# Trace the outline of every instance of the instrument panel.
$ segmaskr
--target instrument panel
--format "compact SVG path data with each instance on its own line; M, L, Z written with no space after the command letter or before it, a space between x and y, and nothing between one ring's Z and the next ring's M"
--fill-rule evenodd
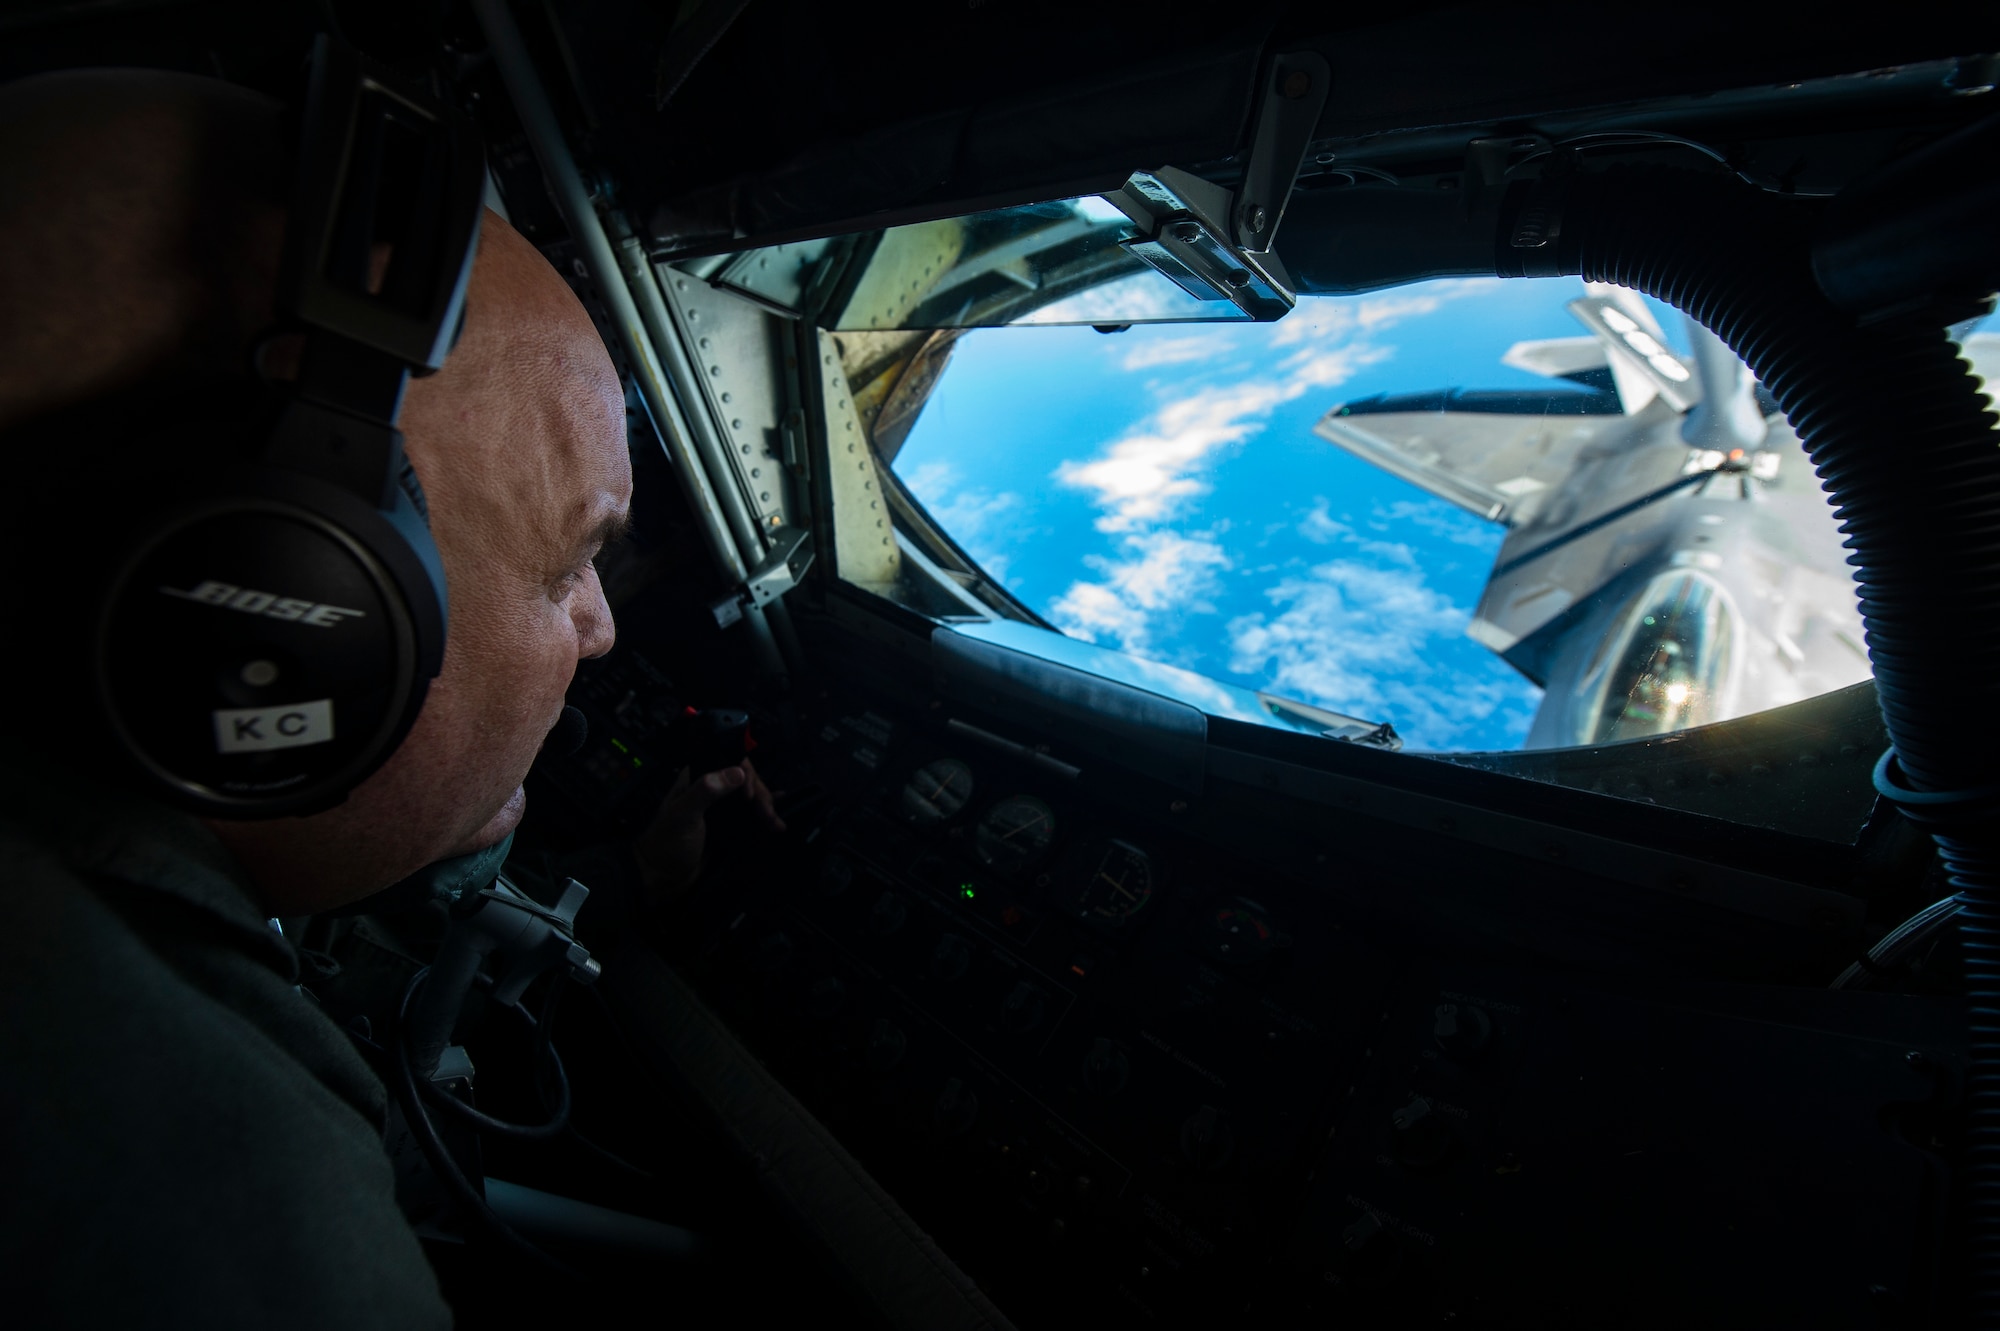
M1307 1191L1313 1148L1368 1055L1366 1038L1396 963L1348 942L1334 919L1301 922L1252 894L1257 874L1243 862L1203 852L1108 807L1084 786L1021 756L978 748L864 709L820 721L812 754L818 780L833 796L794 885L753 884L713 921L705 956L689 968L718 1010L952 1252L1030 1326L1113 1316L1178 1324L1188 1316L1221 1317L1247 1291L1207 1273L1279 1246ZM1301 971L1286 964L1300 926L1340 960ZM1089 1292L1036 1313L1051 1279Z
M1857 1019L1852 996L1792 990L1670 993L1638 976L1561 976L1531 963L1427 951L1422 938L1369 926L1348 883L1389 892L1379 867L1331 860L1315 882L1274 870L1256 848L1145 815L1113 771L1079 775L1024 744L984 747L935 716L846 695L802 716L797 749L757 759L786 786L813 788L778 859L712 882L663 949L744 1042L1021 1326L1268 1326L1313 1322L1680 1326L1726 1305L1751 1324L1876 1325L1884 1297L1916 1317L1935 1306L1941 1228L1956 1016L1933 1003L1876 1003ZM1866 1224L1827 1189L1872 1197Z

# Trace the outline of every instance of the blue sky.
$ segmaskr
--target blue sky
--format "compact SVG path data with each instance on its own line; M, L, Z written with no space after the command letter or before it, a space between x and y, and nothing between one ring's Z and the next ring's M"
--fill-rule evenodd
M1394 725L1413 749L1513 749L1523 740L1540 692L1463 633L1504 531L1344 453L1311 432L1332 404L1372 394L1447 387L1549 387L1549 381L1499 363L1514 341L1582 334L1563 304L1584 293L1578 279L1437 281L1357 298L1308 298L1286 319L1270 325L1151 325L1108 336L1087 328L1005 328L968 333L893 468L957 540L1023 601L1070 634L1143 657ZM1659 306L1661 325L1678 333L1679 315Z

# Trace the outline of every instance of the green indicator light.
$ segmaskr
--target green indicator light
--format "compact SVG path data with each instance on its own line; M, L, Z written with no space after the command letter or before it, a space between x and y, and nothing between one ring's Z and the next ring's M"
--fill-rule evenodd
M621 741L613 737L610 741L613 747L621 753L629 753L627 746Z
M970 883L961 885L960 894L964 899L970 900L974 899L976 895L974 887Z
M643 765L642 759L636 756L632 757L632 765L636 768L642 767Z

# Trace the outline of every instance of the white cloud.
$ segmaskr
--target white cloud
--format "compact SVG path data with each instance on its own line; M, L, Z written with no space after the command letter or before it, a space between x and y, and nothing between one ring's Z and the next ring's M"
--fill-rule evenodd
M1459 636L1470 614L1428 585L1419 569L1382 567L1340 558L1314 568L1308 577L1287 578L1265 591L1277 613L1240 616L1229 624L1232 671L1269 678L1269 690L1367 719L1390 721L1415 749L1447 749L1503 708L1515 713L1523 726L1537 695L1525 681L1467 676L1436 660L1433 642Z
M1209 492L1199 473L1216 462L1220 451L1262 429L1260 417L1309 391L1333 387L1393 355L1394 349L1367 339L1404 319L1432 312L1444 302L1494 286L1472 281L1433 284L1422 293L1394 294L1357 301L1304 303L1271 331L1271 347L1296 347L1278 363L1278 377L1199 387L1167 403L1092 460L1065 460L1053 474L1063 483L1093 492L1102 512L1097 527L1106 532L1131 532L1167 522L1189 501ZM1142 343L1127 352L1122 363L1127 370L1198 361L1231 344L1214 330L1198 334Z
M1010 561L1008 546L1014 542L1014 534L1006 528L1005 519L1022 505L1021 496L1008 490L997 493L958 487L956 473L949 463L934 461L922 464L901 478L905 486L923 505L934 521L992 578L1004 584Z
M1389 358L1394 349L1362 343L1354 343L1327 349L1305 347L1284 359L1279 367L1288 372L1291 383L1300 389L1333 387L1345 382L1361 370Z
M1344 522L1333 518L1330 513L1328 501L1323 497L1317 497L1313 507L1297 526L1298 534L1316 544L1329 544L1337 540L1354 538L1354 528Z
M1151 646L1154 613L1169 610L1201 612L1212 608L1205 599L1216 590L1218 572L1231 566L1227 554L1215 540L1169 532L1153 532L1127 536L1121 541L1125 557L1090 556L1085 562L1103 576L1101 581L1078 581L1049 604L1049 619L1067 632L1093 642L1109 639L1126 651L1143 652Z
M1331 544L1339 542L1354 546L1359 551L1394 564L1414 568L1417 563L1414 551L1407 543L1377 539L1363 534L1352 525L1348 514L1336 519L1331 516L1327 499L1317 496L1313 507L1296 527L1298 534L1316 544ZM1371 530L1385 532L1390 529L1386 521L1376 520L1369 523ZM1383 510L1378 506L1375 517L1381 519Z
M1448 301L1499 290L1500 278L1441 281L1427 283L1421 291L1390 292L1355 300L1316 300L1302 303L1278 325L1271 342L1275 347L1338 340L1380 331L1406 319L1432 313Z
M1149 626L1149 618L1145 611L1125 601L1108 585L1078 581L1048 606L1050 621L1065 632L1094 644L1107 637L1130 651L1135 643L1144 643Z
M1259 375L1235 363L1245 334L1218 337L1219 330L1142 342L1121 353L1123 369L1137 372L1172 365L1190 366L1154 411L1092 456L1065 461L1053 472L1057 482L1084 491L1098 511L1096 527L1115 536L1115 553L1085 559L1093 575L1074 582L1046 610L1052 622L1071 634L1137 655L1184 657L1198 635L1179 638L1190 614L1213 613L1221 573L1235 567L1218 522L1199 533L1175 532L1170 525L1211 489L1208 474L1286 402L1341 384L1395 354L1384 334L1401 322L1433 313L1444 303L1498 287L1496 282L1465 281L1350 301L1306 302L1270 332L1264 344L1278 359ZM1326 561L1305 572L1297 559L1244 572L1279 579L1263 593L1269 609L1229 620L1225 644L1231 672L1267 681L1266 687L1349 714L1393 722L1417 748L1454 748L1499 720L1524 729L1538 694L1522 680L1459 670L1440 646L1460 637L1470 613L1428 584L1411 544L1394 538L1416 532L1491 551L1502 533L1437 500L1377 504L1368 515L1335 514L1321 497L1293 529L1325 550Z
M1062 483L1095 492L1097 505L1106 510L1095 525L1106 532L1128 532L1166 520L1188 499L1207 492L1208 487L1193 474L1210 463L1217 452L1262 428L1260 418L1305 389L1264 381L1205 388L1165 405L1093 461L1064 461L1053 474Z
M1229 344L1213 333L1204 332L1192 336L1142 341L1125 352L1120 362L1121 369L1134 371L1166 365L1179 364L1209 359L1230 349Z

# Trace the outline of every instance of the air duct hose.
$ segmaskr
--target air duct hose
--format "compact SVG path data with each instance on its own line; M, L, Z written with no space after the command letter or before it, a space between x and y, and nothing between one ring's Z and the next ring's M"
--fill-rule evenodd
M1833 503L1857 573L1870 659L1892 747L1877 769L1877 786L1934 837L1959 900L1970 1016L1968 1198L1972 1307L1979 1325L2000 1324L2000 821L1996 755L2000 755L2000 448L1986 400L1945 329L1984 310L1984 292L1968 292L1961 308L1937 305L1871 324L1834 305L1813 275L1811 242L1826 203L1777 196L1726 178L1683 172L1615 169L1555 176L1509 191L1498 237L1500 271L1509 275L1575 275L1637 289L1693 315L1743 358L1776 399L1798 433Z

